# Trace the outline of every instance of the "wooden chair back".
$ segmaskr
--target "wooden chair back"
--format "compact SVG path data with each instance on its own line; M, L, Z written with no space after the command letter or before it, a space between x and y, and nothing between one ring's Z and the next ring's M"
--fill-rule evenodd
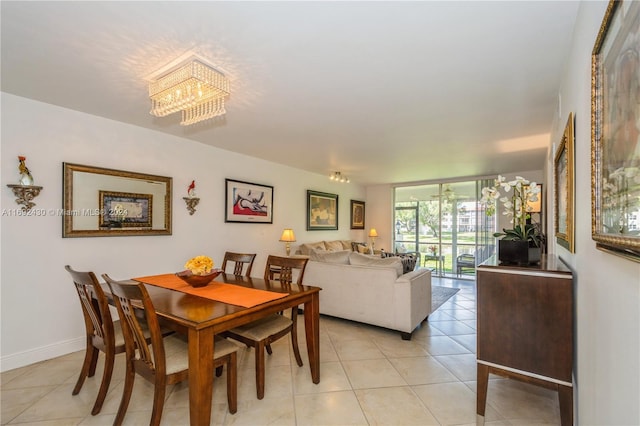
M150 425L156 426L160 425L166 391L166 386L181 382L188 379L188 344L184 337L176 334L164 337L154 306L144 284L140 283L116 281L104 274L102 276L110 287L119 314L126 343L127 363L123 395L113 425L122 424L132 393L135 375L139 374L154 384L153 408ZM237 410L237 346L223 339L216 338L213 357L217 377L221 374L223 365L228 365L227 380L227 395L229 410L233 415ZM143 307L143 316L146 321L147 334L150 334L150 347L139 318L140 307ZM171 358L165 358L168 350Z
M254 260L255 260L256 254L230 252L226 252L224 258L221 270L222 269L225 273L227 266L227 262L234 262L233 274L239 276L243 275L243 270L246 264L247 266L246 270L244 276L248 277L250 276Z
M138 283L121 282L112 279L104 273L103 277L109 286L117 308L125 337L125 345L128 359L133 360L135 370L144 376L152 376L156 374L164 375L166 371L165 364L165 354L163 340L163 334L154 307L144 284ZM142 323L137 315L134 302L143 308L142 312L150 335L150 341L153 351L149 347Z
M86 377L93 377L95 373L99 351L105 352L105 365L101 385L92 411L93 415L99 413L107 393L113 370L114 358L116 354L125 352L125 346L119 324L114 324L109 307L108 300L95 274L91 271L83 272L72 269L68 264L64 267L72 277L81 306L86 330L86 349L84 362L78 379L71 394L76 395L80 392Z
M295 284L302 284L305 269L309 258L298 258L284 257L269 255L266 263L264 275L264 280L277 280L283 283L289 284L293 283L293 278L296 277Z

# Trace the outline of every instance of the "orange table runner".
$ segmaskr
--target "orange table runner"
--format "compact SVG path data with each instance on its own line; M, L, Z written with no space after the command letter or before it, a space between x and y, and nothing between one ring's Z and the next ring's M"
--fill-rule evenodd
M287 296L287 294L249 288L236 285L216 282L214 281L203 287L194 288L179 278L174 274L157 275L134 278L134 280L148 284L178 291L225 303L244 307L248 308Z

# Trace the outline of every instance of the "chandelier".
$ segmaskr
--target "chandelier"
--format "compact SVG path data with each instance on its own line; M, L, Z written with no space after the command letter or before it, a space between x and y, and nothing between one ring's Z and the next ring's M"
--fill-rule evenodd
M205 64L200 60L191 58L187 63L183 63L174 69L149 82L149 96L151 100L151 114L158 117L163 117L182 110L182 120L180 124L186 126L205 120L220 116L225 114L225 99L230 93L228 80L225 75Z
M350 182L349 178L344 175L342 175L342 173L338 171L337 171L335 172L334 172L329 176L330 180L331 180L342 183L348 183Z

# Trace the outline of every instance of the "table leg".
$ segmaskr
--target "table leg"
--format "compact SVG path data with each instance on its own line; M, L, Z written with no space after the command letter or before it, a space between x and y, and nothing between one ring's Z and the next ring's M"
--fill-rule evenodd
M211 412L211 405L213 393L214 359L214 335L211 328L206 328L199 330L189 329L188 337L189 351L189 398L190 424L193 426L206 425L210 424Z
M477 362L477 414L481 416L485 415L486 402L487 396L488 381L489 371L489 366Z
M319 293L316 292L311 295L311 300L304 303L305 335L306 333L307 348L311 373L313 383L318 384L320 381L320 366L319 343Z

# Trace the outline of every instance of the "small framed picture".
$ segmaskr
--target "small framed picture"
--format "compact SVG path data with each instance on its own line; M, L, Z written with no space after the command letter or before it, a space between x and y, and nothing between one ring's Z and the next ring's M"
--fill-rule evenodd
M351 229L365 229L365 202L355 200L351 200Z
M151 194L141 194L135 193L107 191L99 190L99 206L100 212L99 226L103 228L144 228L152 226L152 208L153 202Z
M273 194L274 190L273 186L252 183L229 179L225 179L226 188L225 191L225 222L256 223L273 223Z
M554 187L555 201L554 227L557 243L574 253L574 213L574 121L573 114L570 113L561 142L555 156L554 169L554 177L555 189Z
M332 194L307 190L307 230L338 230L338 194Z

